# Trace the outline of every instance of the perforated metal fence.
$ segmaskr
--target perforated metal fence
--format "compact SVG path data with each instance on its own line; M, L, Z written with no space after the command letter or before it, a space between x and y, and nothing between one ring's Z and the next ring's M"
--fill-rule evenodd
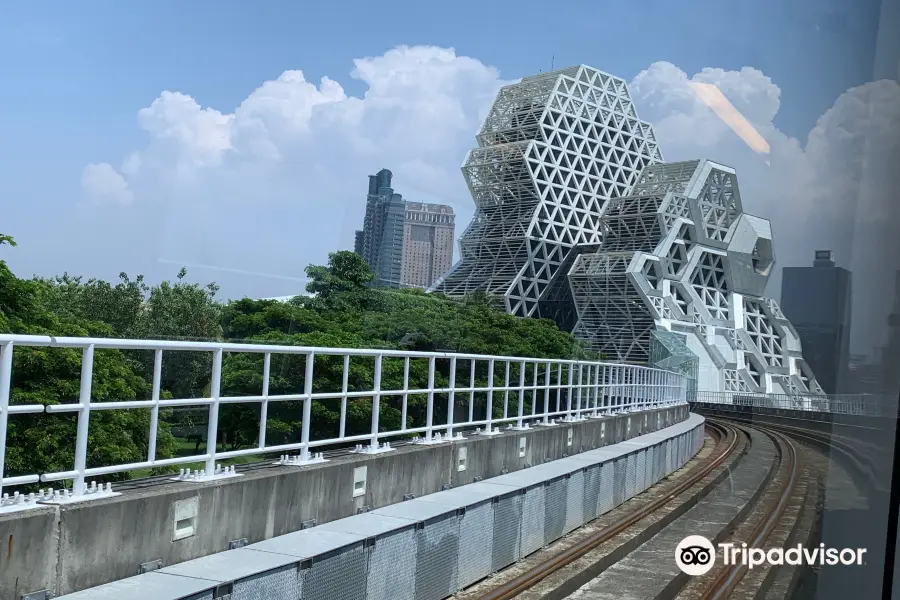
M691 401L701 404L720 404L753 407L754 408L794 410L807 412L828 413L876 417L896 418L891 399L880 394L775 394L740 392L699 391L692 395Z
M549 544L570 530L602 515L680 467L702 447L704 419L693 414L683 423L621 443L534 467L275 538L249 546L161 569L172 580L209 581L212 591L187 594L153 592L152 600L181 600L199 598L221 600L362 600L441 600ZM62 597L68 600L119 600L120 596L106 593L107 585ZM158 573L149 573L132 579L153 576Z

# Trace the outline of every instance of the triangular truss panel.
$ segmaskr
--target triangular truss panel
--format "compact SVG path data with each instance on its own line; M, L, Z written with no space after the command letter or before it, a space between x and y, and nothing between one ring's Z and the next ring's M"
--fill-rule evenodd
M624 80L584 65L529 77L501 89L477 136L478 146L467 155L462 170L476 207L476 214L460 240L461 260L430 289L456 298L475 291L489 292L504 310L519 317L553 317L564 329L572 329L576 315L565 276L576 255L595 250L602 240L601 214L608 199L626 195L646 166L663 160L650 124L638 119Z
M603 241L598 252L579 256L568 275L578 320L573 332L591 348L619 361L658 363L661 339L673 344L675 339L658 333L676 331L707 372L716 374L703 382L704 391L753 393L818 394L822 391L802 357L799 339L775 301L761 296L774 261L771 228L766 220L743 214L736 174L730 167L704 160L653 164L642 171L629 196L613 199L606 203L602 217Z
M478 147L469 152L461 168L477 210L460 240L461 260L429 290L457 298L473 292L487 292L501 309L516 316L550 318L611 360L650 364L678 346L678 353L693 352L699 359L699 389L724 392L806 394L821 392L802 355L798 336L775 302L762 296L775 259L769 222L744 213L737 176L733 168L705 159L664 164L651 124L639 120L624 80L583 65L525 78L500 90L478 134ZM658 334L677 331L678 339Z

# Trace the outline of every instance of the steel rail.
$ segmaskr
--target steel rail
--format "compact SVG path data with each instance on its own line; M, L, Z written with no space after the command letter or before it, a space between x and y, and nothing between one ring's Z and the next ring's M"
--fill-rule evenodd
M780 490L777 503L770 510L764 513L764 517L757 525L751 534L750 547L760 547L769 537L782 517L789 500L793 493L799 474L799 456L793 443L784 433L762 426L754 425L755 428L772 438L780 450L782 467L787 470L788 476ZM702 595L700 600L719 600L729 597L749 569L746 564L734 565L721 571L717 577L708 585Z
M708 423L707 427L718 436L717 448L723 448L694 472L691 473L669 493L626 515L614 523L539 564L511 580L481 596L478 600L508 600L530 588L548 576L556 572L622 532L671 501L707 476L722 464L738 447L740 429L728 423Z

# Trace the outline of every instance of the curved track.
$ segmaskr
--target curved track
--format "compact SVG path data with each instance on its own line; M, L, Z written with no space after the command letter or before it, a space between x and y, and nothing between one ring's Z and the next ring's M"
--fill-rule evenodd
M640 522L667 504L670 511L673 502L696 503L698 484L706 479L708 483L699 494L709 493L717 485L725 485L738 461L735 456L749 452L753 430L758 439L761 433L773 443L775 453L770 473L762 483L739 523L722 534L727 538L740 532L749 547L780 546L786 539L809 532L800 525L802 505L815 504L818 493L816 485L809 475L815 468L805 457L816 447L824 454L833 449L864 480L871 481L871 458L840 436L790 425L748 422L716 416L707 418L707 429L715 441L710 458L694 460L698 462L670 491L617 518L614 522L583 538L479 595L464 595L481 600L535 599L539 598L590 597L573 593L577 586L549 582L571 576L576 579L574 563L588 561L596 549L618 536L628 536L641 527ZM741 590L737 597L753 597L760 592L758 578L747 578L748 568L744 565L727 565L694 580L680 574L655 598L701 598L705 600L722 600ZM711 482L710 476L718 471L719 476Z
M504 600L515 597L553 573L561 569L605 542L622 533L702 480L723 464L739 448L742 434L739 428L726 422L718 422L707 425L711 432L718 440L714 454L694 470L669 493L629 513L607 527L575 544L559 554L539 564L511 580L481 596L478 600Z
M748 546L758 548L763 546L782 517L796 485L799 471L799 454L793 442L783 433L767 427L755 427L768 435L777 446L779 453L779 470L784 474L779 484L777 501L762 516L747 542ZM728 568L722 569L717 577L709 584L701 597L702 600L722 600L729 597L746 573L748 568L744 565L735 565Z

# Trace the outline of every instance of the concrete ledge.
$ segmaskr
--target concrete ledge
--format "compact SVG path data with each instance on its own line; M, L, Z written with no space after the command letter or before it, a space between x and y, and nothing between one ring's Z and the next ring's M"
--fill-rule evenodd
M286 599L321 598L341 597L377 600L411 600L415 597L443 598L507 566L612 508L626 499L640 493L688 461L703 444L704 418L693 415L661 431L483 481L439 492L239 548L166 567L160 570L63 596L72 600L118 600L127 589L132 600L198 600L220 594L247 597L275 596ZM204 580L208 588L200 595L190 586Z
M0 551L0 598L18 598L21 594L43 589L61 595L137 575L142 563L159 560L163 567L228 550L230 541L243 539L253 543L300 530L304 522L314 520L321 524L356 514L362 508L375 509L402 501L405 495L421 496L439 491L446 484L457 486L500 475L622 441L688 419L688 406L684 405L521 431L507 431L495 436L474 436L444 444L405 446L381 455L353 455L306 467L276 467L247 473L241 477L199 484L174 482L139 490L126 490L121 496L0 516ZM181 539L175 539L176 508L180 519L193 513L192 532ZM365 491L354 497L354 471L365 466ZM459 448L466 447L466 470L458 471ZM520 441L526 439L524 456L520 456ZM568 444L568 429L572 429L572 445Z

